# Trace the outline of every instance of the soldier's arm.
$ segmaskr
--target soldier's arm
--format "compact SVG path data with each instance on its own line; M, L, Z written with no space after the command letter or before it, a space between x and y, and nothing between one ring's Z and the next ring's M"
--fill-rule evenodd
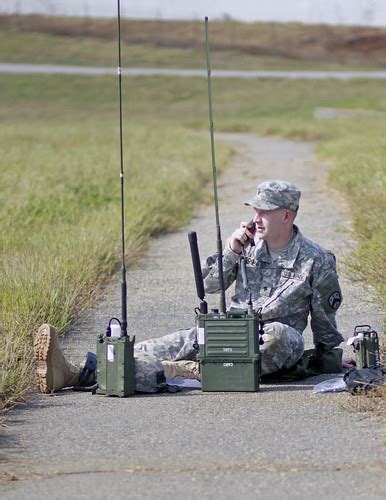
M205 292L208 293L216 293L220 291L219 275L217 261L217 253L210 256L201 263ZM236 278L238 270L238 265L240 257L237 253L233 252L228 245L223 252L223 270L225 289L229 288Z
M322 350L328 350L340 344L344 339L337 329L336 320L336 313L342 301L342 297L336 270L335 258L332 253L328 253L323 256L320 262L317 263L312 284L313 292L311 302L311 326L315 346Z

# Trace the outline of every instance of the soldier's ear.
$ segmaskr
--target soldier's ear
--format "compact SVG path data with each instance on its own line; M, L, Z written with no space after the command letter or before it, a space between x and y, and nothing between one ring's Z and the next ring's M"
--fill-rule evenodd
M290 222L292 219L293 218L292 215L291 211L287 209L285 209L285 211L283 215L283 222L286 223Z
M283 222L289 223L287 222L293 222L297 214L297 212L293 212L295 211L289 209L285 209L284 217L283 218Z

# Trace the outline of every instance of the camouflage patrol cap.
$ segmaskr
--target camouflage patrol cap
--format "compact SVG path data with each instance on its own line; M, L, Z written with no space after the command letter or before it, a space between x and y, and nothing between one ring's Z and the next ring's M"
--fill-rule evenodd
M296 186L287 182L279 180L269 180L258 185L256 195L250 200L244 203L248 206L252 206L257 209L264 210L273 210L279 208L286 208L294 211L298 210L301 192Z

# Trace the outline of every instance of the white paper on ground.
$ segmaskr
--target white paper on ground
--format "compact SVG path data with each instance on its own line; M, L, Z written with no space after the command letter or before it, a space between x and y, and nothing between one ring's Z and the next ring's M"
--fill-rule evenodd
M197 389L201 389L201 382L195 379L189 379L180 377L176 377L171 379L167 378L165 382L169 385L174 385L179 387Z
M344 381L343 377L336 377L338 378L334 378L326 380L315 385L313 389L313 393L318 394L332 392L342 392L347 390L347 386L345 381Z

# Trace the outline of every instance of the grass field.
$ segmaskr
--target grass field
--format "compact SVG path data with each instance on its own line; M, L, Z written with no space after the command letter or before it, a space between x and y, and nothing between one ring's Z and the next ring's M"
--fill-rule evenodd
M37 64L62 64L86 66L97 66L116 67L116 40L95 40L87 38L71 38L46 34L8 32L2 31L0 35L0 61L14 63L33 62ZM205 64L203 57L204 53L203 48L180 48L151 46L151 51L147 44L137 44L135 45L124 45L124 49L122 61L124 67L192 68L203 69ZM285 58L279 58L261 55L245 54L241 59L239 51L229 49L212 52L212 62L215 66L224 69L236 68L241 69L299 69L299 65L303 69L333 69L340 68L341 64L324 62L318 63L310 61L301 62Z
M117 84L113 77L43 76L34 75L22 76L0 75L0 141L2 153L0 161L0 205L2 268L0 279L2 356L1 393L5 405L9 406L23 395L32 381L31 335L42 321L54 323L61 330L93 299L102 281L115 269L119 256L119 182L117 98ZM353 219L360 244L353 258L352 269L367 283L374 285L383 298L385 234L385 152L386 119L383 115L318 121L314 119L315 107L357 108L386 112L386 90L382 81L276 81L213 80L213 92L216 129L281 135L299 140L319 140L319 155L331 161L330 184L346 195L352 208ZM128 240L128 260L135 259L152 234L174 229L188 220L196 204L208 196L202 187L210 176L209 137L194 134L198 130L207 131L207 89L205 80L158 77L136 77L124 79L124 114ZM232 153L228 148L217 143L218 164L225 167Z
M215 67L223 69L372 69L384 68L386 64L386 29L340 26L267 23L242 23L226 21L210 21L211 58ZM117 25L114 19L53 18L38 16L0 16L0 62L24 62L110 66L116 66L116 52ZM163 67L204 68L204 21L137 21L122 19L123 67Z
M51 107L51 116L40 117L41 95L44 82L36 79L40 97L35 112L30 106L27 121L15 112L14 118L1 125L0 144L3 151L0 168L1 173L0 204L2 267L0 278L2 321L2 394L8 404L19 398L31 382L31 338L39 323L46 321L54 323L62 333L68 323L95 297L101 283L115 270L120 254L119 164L118 124L113 112L95 109L92 117L69 102L60 103L72 116L71 120L53 100L45 103L46 111ZM210 177L208 138L196 136L176 124L163 124L156 122L151 126L130 120L125 126L126 162L126 198L127 262L131 262L145 248L150 235L178 228L191 217L195 206L207 196L202 187ZM225 147L218 147L219 163L224 165L231 152ZM112 86L111 95L117 89L111 79L102 83Z

